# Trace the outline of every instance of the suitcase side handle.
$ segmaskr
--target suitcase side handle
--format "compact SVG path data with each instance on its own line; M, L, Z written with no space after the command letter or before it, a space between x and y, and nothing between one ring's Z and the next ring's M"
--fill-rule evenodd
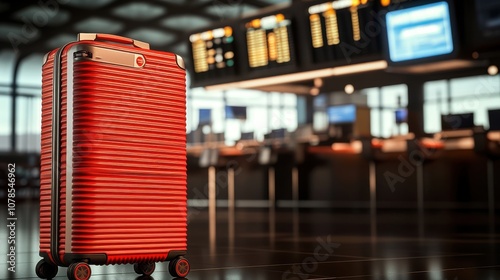
M95 33L79 33L78 36L78 41L87 40L91 40L96 41L94 40L108 41L125 44L130 44L136 47L144 49L150 49L150 47L148 43L121 36L109 34Z

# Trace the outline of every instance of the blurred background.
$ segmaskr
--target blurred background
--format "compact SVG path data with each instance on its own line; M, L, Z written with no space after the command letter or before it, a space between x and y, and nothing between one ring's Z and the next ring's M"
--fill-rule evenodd
M188 203L196 228L209 231L212 241L217 222L230 227L235 211L248 218L248 210L266 214L255 223L276 222L275 211L281 211L283 224L294 224L293 214L305 216L310 223L325 224L331 211L343 222L362 212L367 228L351 228L350 234L370 237L383 235L385 231L376 218L380 214L393 239L409 234L424 238L430 221L447 224L436 236L446 239L471 226L460 224L462 214L479 223L474 234L488 233L489 242L481 245L496 248L497 211L500 205L500 74L500 5L499 1L362 0L311 1L247 0L159 0L135 1L99 0L50 0L46 1L5 1L0 3L0 195L2 205L7 197L7 163L16 163L16 193L18 198L36 202L39 196L39 170L41 103L41 68L44 54L75 39L78 33L111 33L151 43L151 49L174 52L183 56L187 66L187 97ZM328 234L328 230L310 231L299 223L294 241ZM412 223L411 230L395 234L394 229L402 226L402 221L392 217L402 213L408 214ZM498 270L495 251L486 254L487 260L464 262L473 266L486 263ZM442 217L432 220L435 213L450 213ZM483 279L474 273L463 279ZM445 279L440 274L432 279Z

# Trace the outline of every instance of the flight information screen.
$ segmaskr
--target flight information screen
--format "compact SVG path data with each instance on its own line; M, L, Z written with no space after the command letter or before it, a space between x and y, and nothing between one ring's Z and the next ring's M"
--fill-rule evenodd
M216 71L219 69L233 68L235 64L235 50L233 32L232 28L229 26L206 31L201 33L193 34L189 38L191 43L193 58L194 69L195 73L204 73Z
M333 8L333 2L328 2L326 3L320 4L312 6L308 8L311 32L311 36L312 44L314 48L320 48L326 45L336 45L340 44L339 22L338 21L336 9Z
M388 12L386 16L387 26L387 32L390 60L393 62L399 62L449 54L453 52L454 46L451 24L451 19L449 7L447 2L442 1L425 5Z
M373 9L372 1L366 0L337 0L316 4L311 6L306 10L309 18L310 35L311 35L310 41L313 48L313 56L315 62L345 59L350 62L351 56L361 55L368 53L375 52L379 41L378 34L369 33L370 40L366 40L367 34L366 34L367 25L374 22L370 13Z
M292 61L292 45L291 20L286 18L283 14L277 14L251 20L245 24L247 45L249 68L270 67L288 63Z

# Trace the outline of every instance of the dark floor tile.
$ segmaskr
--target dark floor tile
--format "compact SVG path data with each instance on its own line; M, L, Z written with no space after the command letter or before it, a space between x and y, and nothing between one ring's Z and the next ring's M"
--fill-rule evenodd
M500 279L500 226L497 218L489 217L487 213L470 211L428 211L420 218L415 211L403 210L379 210L374 220L369 212L323 209L309 210L277 209L273 211L266 209L238 209L232 213L220 207L214 220L210 222L206 209L190 209L188 232L189 236L188 255L192 268L188 279L194 280L241 279L398 279L460 280L465 279ZM34 268L38 260L38 201L27 201L18 204L16 268L16 273L7 272L7 226L0 227L0 271L0 279L36 279ZM134 273L132 265L92 266L92 280L136 279L147 280L173 279L168 272L168 263L160 263L152 277L139 277ZM66 279L66 268L60 268L57 279ZM0 211L0 220L7 221L6 211ZM210 227L215 227L215 235L210 234Z

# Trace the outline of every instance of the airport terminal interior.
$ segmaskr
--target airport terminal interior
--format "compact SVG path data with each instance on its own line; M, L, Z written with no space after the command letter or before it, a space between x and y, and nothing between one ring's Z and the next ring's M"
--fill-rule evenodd
M45 53L76 40L79 33L113 34L149 43L151 49L176 53L183 57L186 67L187 255L191 270L186 279L218 280L223 279L427 279L431 280L500 279L500 169L500 2L487 0L177 0L95 0L1 1L0 5L0 223L0 279L39 279L34 269L39 260L41 109L42 66ZM91 265L93 279L171 279L168 262L161 262L152 275L137 275L132 264L100 266ZM56 279L68 279L65 267L60 267ZM138 207L149 204L139 196L135 199ZM12 238L17 246L10 251ZM144 170L154 163L144 162Z

